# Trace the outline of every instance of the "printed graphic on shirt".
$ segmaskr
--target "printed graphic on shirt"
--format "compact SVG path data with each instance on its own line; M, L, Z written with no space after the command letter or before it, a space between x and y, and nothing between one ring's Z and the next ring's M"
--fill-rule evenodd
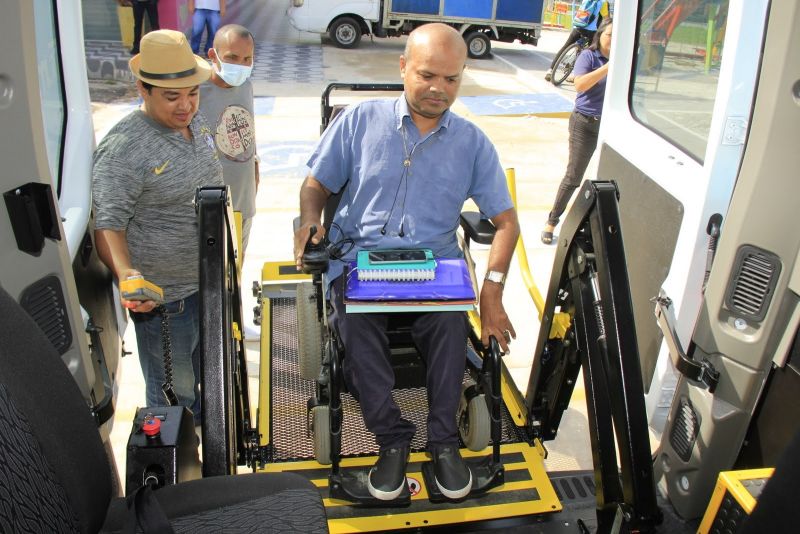
M165 170L168 164L169 164L169 160L165 161L161 166L156 167L155 166L153 170L154 174L158 175L162 174Z
M252 116L246 108L236 105L230 105L222 112L216 128L215 137L218 150L229 159L238 162L244 162L250 160L255 152L254 141L254 121Z
M214 153L214 159L217 160L218 156L216 150L215 142L210 129L206 126L200 127L200 133L207 145Z

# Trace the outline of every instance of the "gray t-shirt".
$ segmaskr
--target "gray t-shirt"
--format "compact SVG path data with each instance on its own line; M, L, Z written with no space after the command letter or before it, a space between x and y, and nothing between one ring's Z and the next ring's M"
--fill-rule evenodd
M256 152L255 139L255 127L253 111L253 90L251 81L247 80L240 87L221 88L209 81L200 86L200 110L210 125L215 139L218 155L223 167L223 177L226 184L230 186L234 210L242 212L243 220L255 216L255 199L256 193L254 156Z
M138 109L125 117L110 130L95 151L93 173L93 203L96 229L125 230L132 264L145 278L163 289L165 301L170 302L187 297L198 290L198 257L199 243L197 219L193 203L197 187L222 184L222 169L217 157L210 128L199 113L189 126L194 139L187 141L179 132L156 123Z

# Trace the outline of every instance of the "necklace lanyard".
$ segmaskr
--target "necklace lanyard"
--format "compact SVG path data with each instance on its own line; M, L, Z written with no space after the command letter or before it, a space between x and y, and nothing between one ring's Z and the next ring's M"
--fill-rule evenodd
M404 122L401 122L401 137L402 137L404 153L405 157L403 161L403 165L406 169L410 167L414 153L417 147L424 144L428 140L433 138L437 135L439 131L438 129L417 143L412 146L410 151L408 150L408 146L406 126Z
M413 144L412 148L410 153L407 146L407 136L405 122L401 126L401 136L402 136L405 158L403 161L403 166L407 169L411 164L411 158L415 149L418 144Z
M435 136L438 131L431 134L420 142L414 144L409 152L406 128L405 123L401 123L401 135L403 143L404 156L403 163L403 171L397 186L390 210L389 214L380 231L382 235L386 235L386 228L394 213L401 187L405 186L404 193L401 206L402 210L398 235L401 238L405 236L404 228L405 214L405 205L408 192L408 179L413 155L417 147L421 145L429 139Z

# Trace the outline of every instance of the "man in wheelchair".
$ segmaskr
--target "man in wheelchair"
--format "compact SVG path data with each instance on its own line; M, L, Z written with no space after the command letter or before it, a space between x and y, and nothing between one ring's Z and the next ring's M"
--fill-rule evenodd
M349 243L328 267L329 295L333 310L329 320L345 345L344 374L348 389L360 403L367 428L374 433L381 452L368 477L368 492L378 500L396 499L406 483L405 473L415 425L403 417L391 394L395 377L389 358L386 313L346 314L343 300L345 263L354 260L358 250L428 248L438 257L462 257L456 236L462 204L471 197L497 227L488 262L487 280L480 293L481 338L485 346L493 334L505 352L515 333L502 304L503 284L520 230L498 155L488 138L473 124L449 111L460 87L467 54L465 43L457 30L442 24L429 24L412 31L399 64L405 92L396 100L373 100L349 107L325 131L308 163L311 170L300 191L301 223L295 234L294 253L299 269L312 226L321 229L310 238L315 244L323 241L322 210L331 193L343 193L326 240L331 243ZM429 405L427 447L433 459L436 484L444 497L460 500L471 491L472 475L459 453L456 416L466 360L467 322L463 312L421 313L412 324L412 336L426 362Z

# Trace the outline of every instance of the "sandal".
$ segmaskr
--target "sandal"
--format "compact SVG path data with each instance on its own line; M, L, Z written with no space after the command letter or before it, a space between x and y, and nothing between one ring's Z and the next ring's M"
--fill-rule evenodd
M553 232L551 231L542 231L541 236L541 242L547 245L553 244L552 243L554 239Z

